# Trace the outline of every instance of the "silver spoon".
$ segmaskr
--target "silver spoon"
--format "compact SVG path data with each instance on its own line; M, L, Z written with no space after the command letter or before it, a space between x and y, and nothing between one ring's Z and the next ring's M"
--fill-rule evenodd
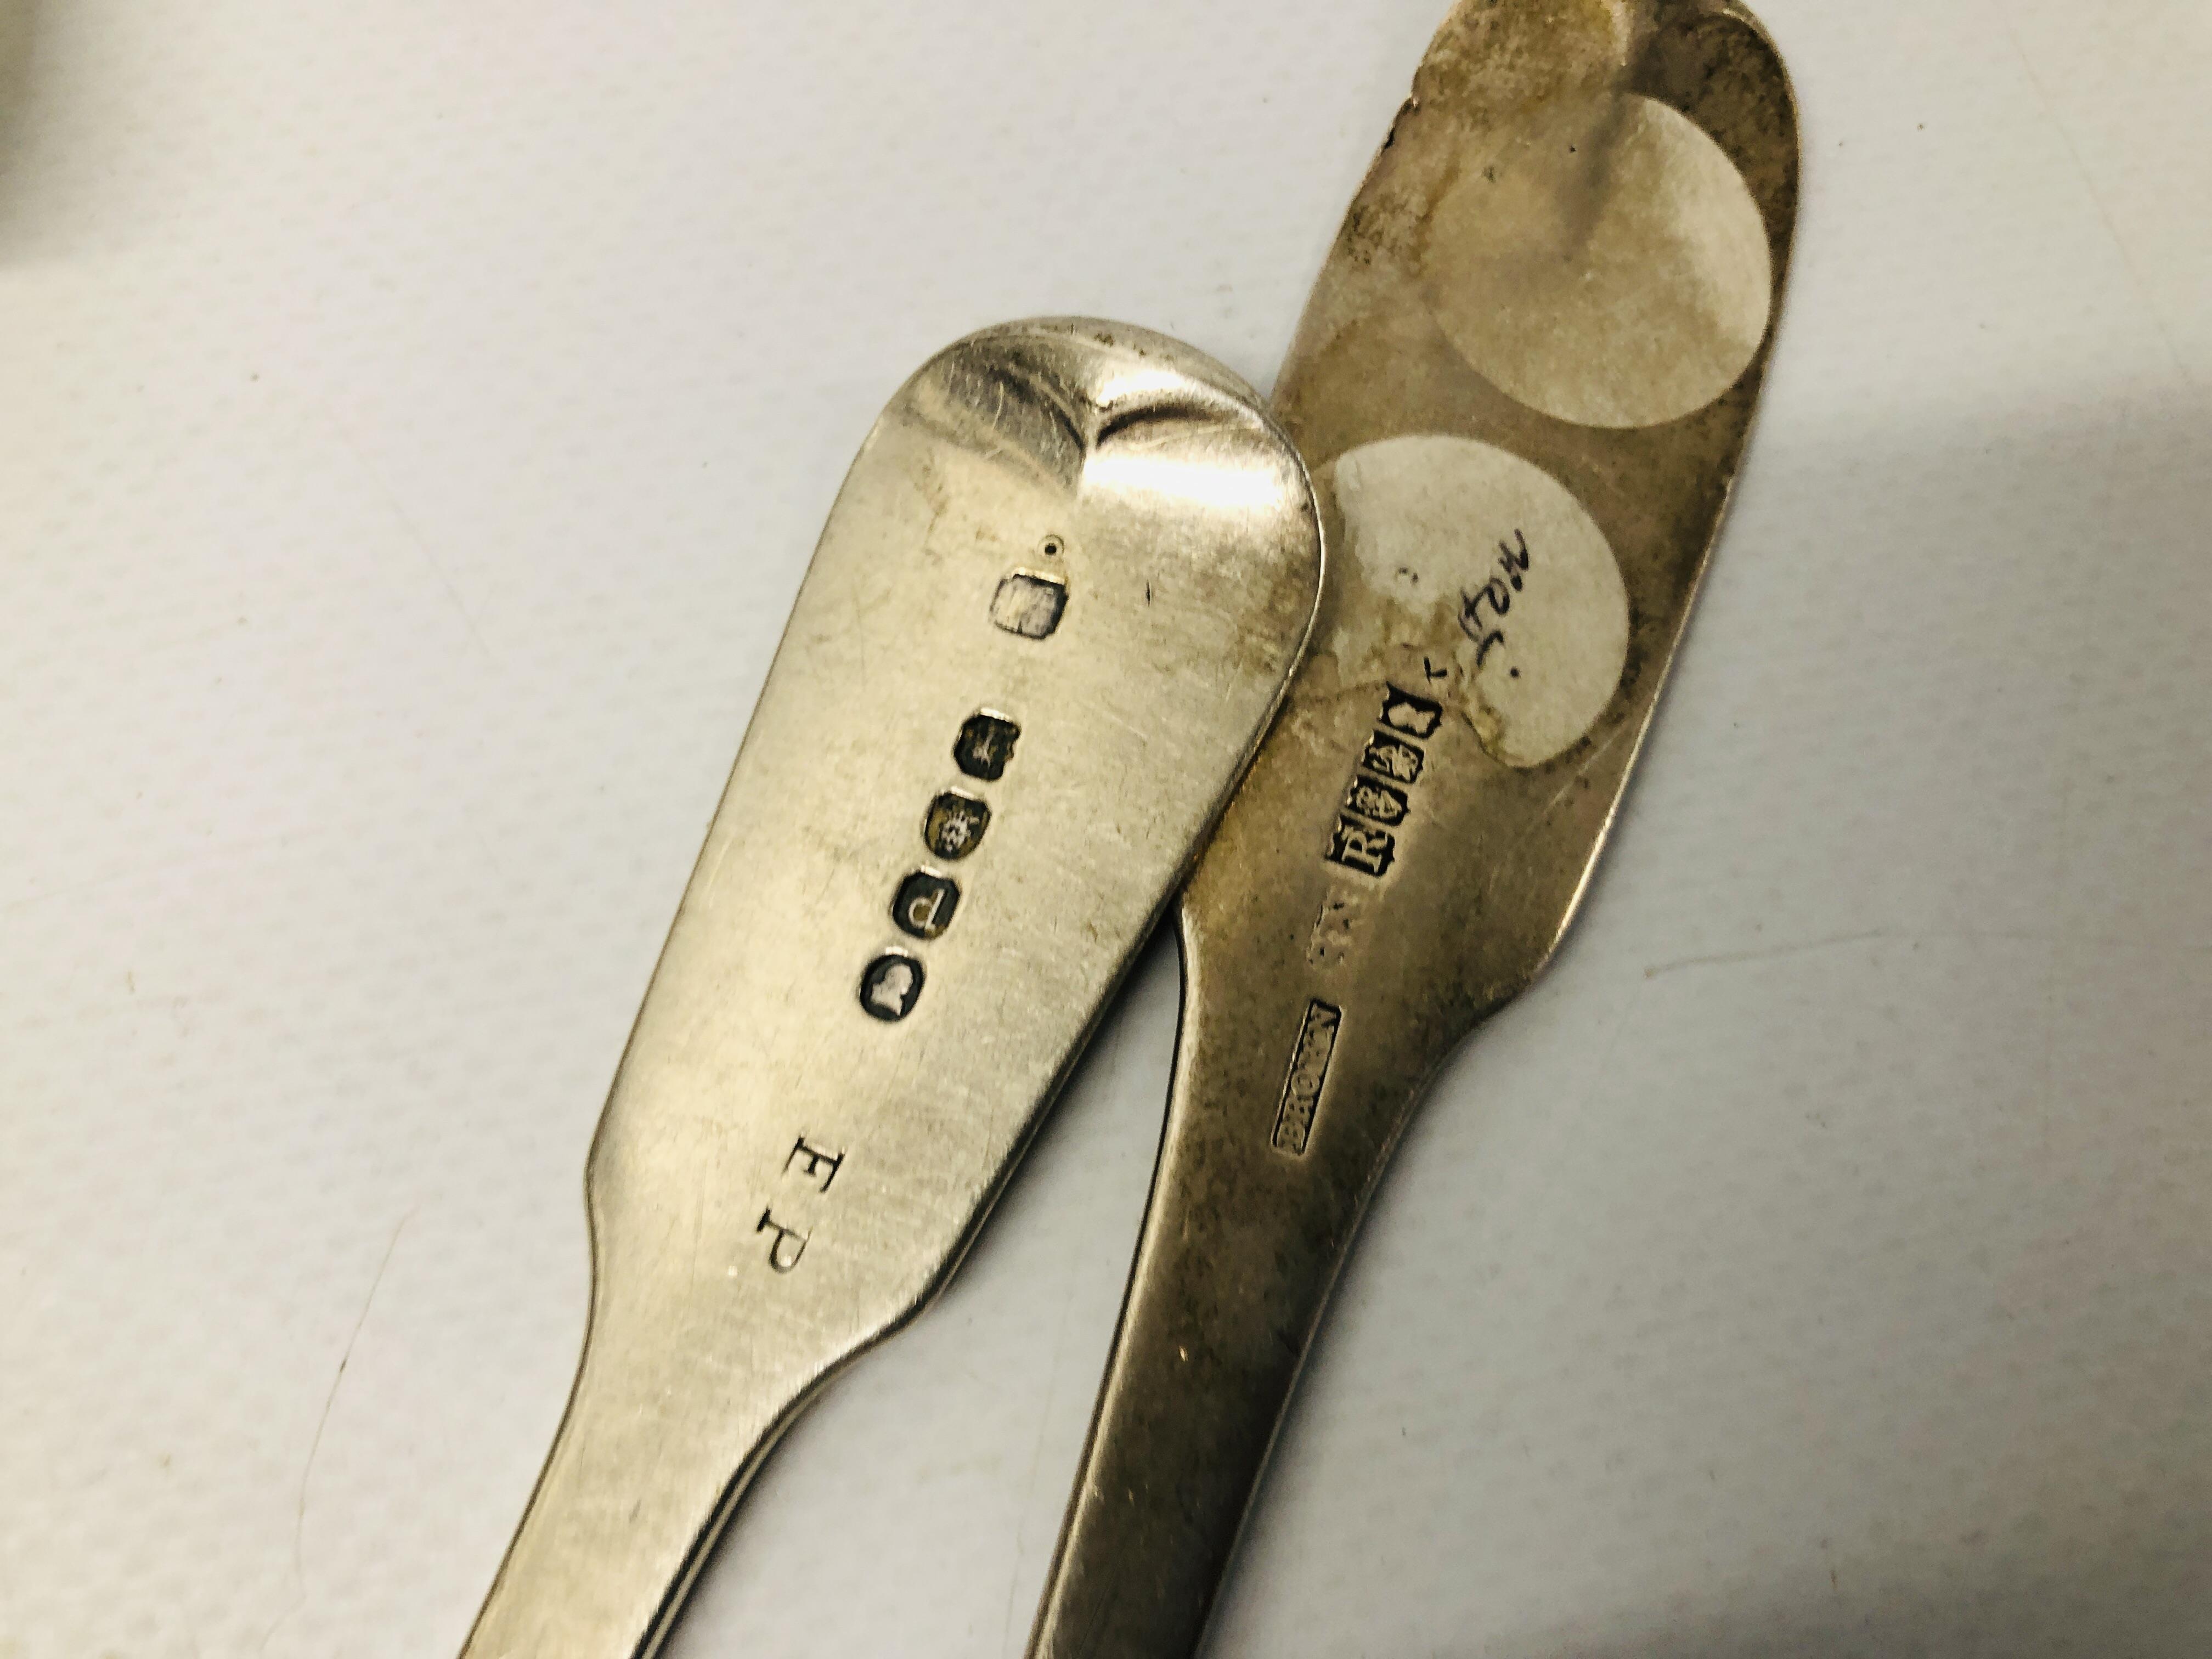
M1182 902L1186 1001L1165 1141L1088 1447L1030 1647L1033 1659L1182 1659L1195 1651L1287 1401L1370 1194L1429 1079L1466 1034L1529 983L1556 947L1587 885L1678 644L1742 454L1772 339L1796 206L1797 135L1791 93L1778 53L1747 11L1718 0L1463 0L1437 37L1327 262L1279 383L1277 408L1311 465L1331 543L1330 574L1310 658Z
M1320 533L1303 464L1250 391L1208 359L1159 336L1106 324L1058 320L980 333L933 359L892 401L854 465L825 529L616 1079L587 1166L594 1270L590 1329L565 1421L463 1659L641 1659L654 1651L748 1480L802 1406L843 1364L912 1317L945 1282L1249 761L1309 633L1321 576Z

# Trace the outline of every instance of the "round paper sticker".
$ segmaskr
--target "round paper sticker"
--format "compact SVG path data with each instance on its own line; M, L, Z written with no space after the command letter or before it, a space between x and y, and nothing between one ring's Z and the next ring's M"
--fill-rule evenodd
M1476 370L1515 399L1556 418L1604 428L1642 428L1681 418L1716 400L1739 380L1764 340L1772 302L1772 267L1765 222L1745 181L1725 152L1696 124L1667 105L1633 94L1555 105L1486 162L1470 165L1437 205L1425 295L1444 333Z
M1344 626L1328 645L1347 684L1403 674L1402 661L1422 666L1418 689L1456 703L1492 757L1512 767L1532 768L1560 755L1586 734L1612 702L1626 664L1630 623L1626 593L1613 553L1596 523L1565 488L1540 469L1495 447L1462 438L1428 434L1387 440L1346 453L1328 470L1344 527L1345 546L1376 601L1393 612L1380 628L1347 611Z

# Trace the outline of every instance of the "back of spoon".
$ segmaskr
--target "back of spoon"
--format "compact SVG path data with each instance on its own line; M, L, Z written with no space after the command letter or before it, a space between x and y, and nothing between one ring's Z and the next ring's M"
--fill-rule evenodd
M803 1404L843 1364L915 1314L950 1274L1257 745L1310 629L1322 573L1319 530L1304 466L1249 389L1191 349L1143 331L1073 320L1013 325L976 335L936 357L896 395L862 448L832 511L618 1071L587 1166L594 1275L588 1338L564 1423L463 1659L645 1659L659 1648L696 1573L750 1477Z

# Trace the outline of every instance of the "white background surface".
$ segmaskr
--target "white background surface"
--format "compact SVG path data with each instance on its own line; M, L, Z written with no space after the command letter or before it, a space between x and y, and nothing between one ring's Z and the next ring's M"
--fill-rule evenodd
M1003 317L1087 310L1182 333L1263 386L1443 0L596 5L523 0L0 0L0 1589L4 1659L441 1659L455 1651L522 1504L564 1396L587 1284L579 1176L601 1096L836 483L884 398L934 348ZM1767 0L1803 100L1808 146L1797 271L1764 420L1704 605L1595 900L1555 971L1449 1073L1385 1189L1291 1424L1217 1632L1223 1657L2203 1654L2212 1647L2212 863L2204 829L2212 689L2212 8L2197 0ZM1176 996L1172 951L1155 950L951 1296L808 1418L758 1485L672 1649L677 1656L1018 1656L1090 1406L1154 1150Z

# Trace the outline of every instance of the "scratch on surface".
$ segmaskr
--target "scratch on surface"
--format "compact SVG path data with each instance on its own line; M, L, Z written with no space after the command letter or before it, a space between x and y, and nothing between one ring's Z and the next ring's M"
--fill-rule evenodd
M375 488L392 517L447 596L477 653L495 670L498 665L455 586L435 556L429 544L380 470L346 431L327 407L323 412L333 432Z
M330 1393L323 1396L323 1417L314 1419L314 1439L307 1443L307 1461L299 1472L299 1496L292 1505L292 1575L305 1583L301 1542L307 1528L307 1484L314 1476L314 1457L323 1450L323 1433L330 1425L330 1412L338 1401L338 1386L345 1382L345 1367L354 1362L354 1346L361 1339L361 1328L369 1322L369 1310L376 1306L376 1292L385 1281L385 1270L392 1267L392 1254L400 1248L400 1236L416 1213L411 1209L392 1231L392 1240L385 1247L385 1260L376 1262L376 1276L369 1279L369 1294L361 1299L361 1313L354 1320L354 1329L345 1340L345 1351L338 1358L338 1368L330 1378Z
M410 1208L395 1226L346 1342L325 1400L301 1473L296 1497L293 1556L295 1589L293 1600L263 1637L259 1648L264 1651L276 1630L305 1600L303 1553L304 1521L311 1479L319 1453L343 1380L402 1234L417 1209Z
M2044 114L2062 139L2110 240L2120 258L2138 301L2148 317L2183 384L2195 391L2195 382L2172 331L2115 220L2073 133L2051 100L2016 28L2007 14L2005 28L2025 76Z
M1647 980L1686 969L1741 964L1806 954L1859 944L1893 939L1898 936L1886 930L1873 930L1747 951L1685 958L1649 966L1644 971Z
M1876 929L1743 951L1684 958L1650 965L1644 970L1647 981L1682 969L1735 965L1784 958L1864 943L1884 942L1912 945L1947 943L1984 944L2007 942L2143 953L2163 957L2212 957L2212 945L2087 933L2069 928L2027 929Z
M1129 734L1141 744L1146 740L1146 733L1136 725L1123 718L1112 708L1103 702L1094 706L1093 711L1109 722Z

